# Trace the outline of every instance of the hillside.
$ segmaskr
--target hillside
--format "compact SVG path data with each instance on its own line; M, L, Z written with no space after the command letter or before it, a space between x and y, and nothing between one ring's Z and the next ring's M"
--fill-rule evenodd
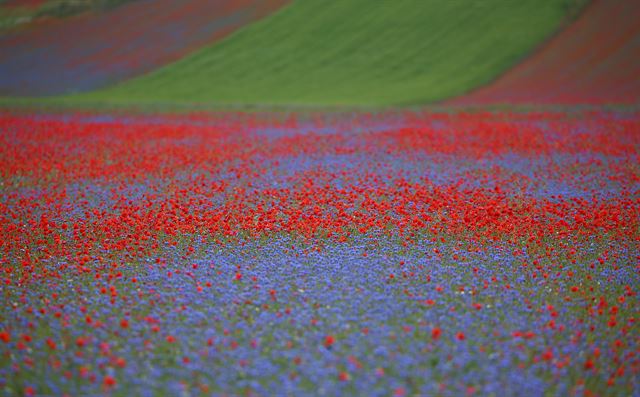
M520 1L486 0L475 2L428 0L376 1L365 0L319 1L296 1L268 18L248 26L224 40L149 74L97 92L73 97L72 102L133 103L201 103L215 105L400 105L426 103L461 94L491 81L518 62L554 33L565 19L568 7L577 0L524 0Z
M489 85L448 103L460 105L526 104L637 104L640 100L640 9L640 2L624 0L595 0L589 5L578 19L555 37L539 51Z
M222 38L244 25L269 14L287 2L283 0L139 0L102 12L86 12L69 18L48 20L28 28L0 35L0 96L34 96L63 94L91 90L140 75L177 60L204 46Z

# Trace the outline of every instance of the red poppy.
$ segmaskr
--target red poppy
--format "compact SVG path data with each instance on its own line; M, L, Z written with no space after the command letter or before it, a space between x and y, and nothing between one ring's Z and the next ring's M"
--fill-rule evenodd
M325 337L324 341L324 345L326 348L330 348L335 342L335 338L331 335L329 335Z
M110 388L116 385L116 381L114 377L108 375L104 377L103 384L103 385L108 388Z

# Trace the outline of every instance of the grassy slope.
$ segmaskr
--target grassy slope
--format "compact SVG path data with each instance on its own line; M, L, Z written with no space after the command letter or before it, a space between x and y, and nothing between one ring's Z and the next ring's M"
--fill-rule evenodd
M289 0L154 0L151 5L149 1L134 1L106 12L86 12L71 18L43 21L12 32L0 35L0 94L9 96L40 97L85 92L107 87L118 82L140 76L175 61L229 35L234 31L275 11ZM112 3L126 0L100 0Z
M640 25L638 21L640 14L640 2L633 0L599 0L591 3L572 24L548 41L542 49L502 75L494 82L467 95L453 99L447 105L482 106L499 104L520 105L604 105L640 105Z
M461 94L490 81L521 59L559 27L566 13L566 4L576 0L488 0L476 1L450 0L339 0L335 1L299 0L271 17L247 27L221 42L147 75L101 91L69 98L72 102L173 103L194 102L223 105L261 104L266 105L404 105L430 102Z

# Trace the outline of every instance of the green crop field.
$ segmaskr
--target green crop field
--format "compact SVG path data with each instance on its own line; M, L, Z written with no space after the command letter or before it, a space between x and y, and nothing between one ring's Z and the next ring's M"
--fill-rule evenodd
M489 82L522 58L558 29L567 14L568 5L577 1L557 0L491 0L473 1L451 0L403 0L399 1L342 0L338 1L298 1L271 17L247 27L225 40L147 75L98 92L76 96L73 100L109 102L162 103L202 103L228 105L258 104L271 105L368 105L377 106L428 103L464 93L475 87Z

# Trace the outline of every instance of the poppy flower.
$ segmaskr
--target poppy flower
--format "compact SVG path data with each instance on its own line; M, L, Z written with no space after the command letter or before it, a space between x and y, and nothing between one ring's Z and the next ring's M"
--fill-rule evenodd
M334 336L330 335L327 335L324 339L324 343L323 343L326 348L330 348L334 345L335 341L335 340Z

